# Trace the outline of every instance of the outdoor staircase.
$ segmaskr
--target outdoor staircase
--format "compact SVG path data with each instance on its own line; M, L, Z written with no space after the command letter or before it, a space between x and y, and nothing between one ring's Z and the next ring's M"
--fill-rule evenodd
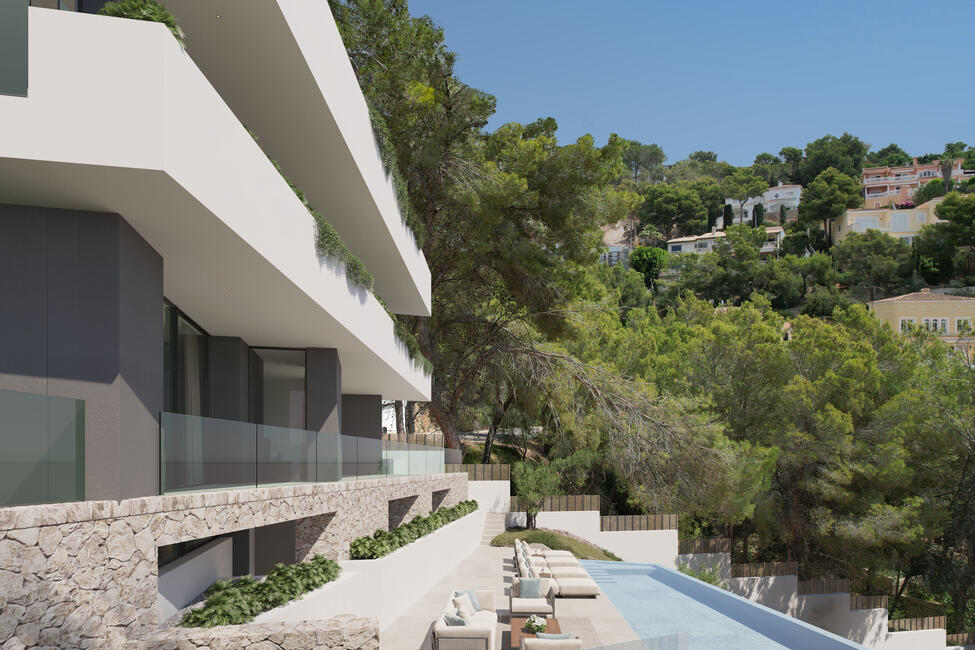
M489 545L492 539L499 534L503 533L506 529L506 513L498 513L488 512L486 515L481 544L483 546Z

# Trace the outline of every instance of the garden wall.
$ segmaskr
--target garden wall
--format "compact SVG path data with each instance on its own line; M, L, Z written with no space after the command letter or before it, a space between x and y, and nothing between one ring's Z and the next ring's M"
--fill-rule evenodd
M510 481L504 480L479 480L468 482L468 498L477 501L480 509L494 513L509 513L511 506Z
M685 567L690 570L698 572L717 567L720 579L726 581L731 578L731 557L730 553L695 553L691 554L681 554L677 556L677 563L679 567Z
M125 650L216 650L220 649L291 650L375 650L379 648L379 633L376 619L345 615L326 620L305 621L297 623L248 624L207 628L172 628L160 632L145 640L130 642Z
M254 621L258 623L291 622L332 616L339 612L349 612L376 617L381 631L403 613L422 595L448 575L480 545L486 512L477 510L405 546L382 558L367 560L348 560L340 562L342 573L338 579L289 604L261 614Z
M213 541L166 566L159 572L157 608L159 622L164 622L174 616L179 610L209 587L215 580L233 577L233 543L230 538L224 537Z

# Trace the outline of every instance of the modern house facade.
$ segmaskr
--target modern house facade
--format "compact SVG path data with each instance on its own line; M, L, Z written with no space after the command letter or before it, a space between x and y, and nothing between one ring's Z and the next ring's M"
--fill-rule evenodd
M725 198L725 204L731 206L734 222L751 224L753 219L755 206L761 204L765 211L765 219L771 221L778 221L783 207L786 211L786 221L795 220L801 196L802 186L797 184L784 184L780 181L777 186L768 189L760 196L749 198L742 206L736 199ZM722 216L720 226L723 227L723 218Z
M352 538L466 497L466 478L444 474L444 451L382 442L382 399L428 401L432 380L396 335L390 314L430 315L430 275L421 250L400 213L391 179L384 168L367 107L327 3L314 0L217 1L166 0L187 36L182 44L163 24L93 15L104 2L23 2L5 2L0 13L0 303L0 541L0 566L1 595L7 612L43 608L63 647L137 637L195 596L215 577L264 572L277 561L294 562L314 551L341 557ZM332 230L373 278L372 288L320 240ZM43 539L67 539L80 530L87 541L72 541L64 558ZM0 645L32 629L0 624ZM25 556L41 558L23 569ZM98 593L100 606L84 599Z
M862 178L865 202L865 207L874 209L911 201L916 190L931 180L943 178L939 161L928 163L919 163L915 157L910 165L892 167L888 166L864 168ZM966 171L962 168L963 158L958 158L952 163L951 178L957 181L966 181L975 176L975 172Z
M896 208L892 207L876 208L859 208L847 210L837 221L833 230L834 243L840 243L852 232L863 234L868 230L876 230L902 240L909 245L924 226L941 222L935 215L935 208L945 197L937 197L921 205L910 208Z

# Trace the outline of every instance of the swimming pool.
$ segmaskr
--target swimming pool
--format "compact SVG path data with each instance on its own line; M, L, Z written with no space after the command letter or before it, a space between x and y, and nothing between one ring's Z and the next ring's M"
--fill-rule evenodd
M649 650L672 648L683 650L807 650L860 649L864 647L776 611L662 566L649 564L595 561L581 561L588 572L641 639Z

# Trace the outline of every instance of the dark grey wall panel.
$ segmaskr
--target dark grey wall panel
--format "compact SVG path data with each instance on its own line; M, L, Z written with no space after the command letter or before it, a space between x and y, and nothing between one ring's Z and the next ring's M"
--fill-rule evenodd
M337 350L333 349L309 348L306 354L306 426L308 430L341 433L342 418L341 365Z
M254 528L254 573L258 575L266 575L273 567L278 562L289 564L295 563L295 521L288 521L283 523Z
M121 494L128 496L157 494L159 485L159 447L158 418L163 406L163 259L123 218L118 218L118 288L119 338L118 349L120 385L120 420Z
M46 333L47 311L46 271L46 220L35 210L33 218L24 218L23 208L0 204L0 389L47 394L47 348Z
M237 337L216 337L210 337L208 344L208 408L210 417L246 422L250 420L249 348L243 340Z
M342 434L378 439L382 437L382 400L380 395L363 395L347 394L342 396Z
M28 0L0 0L0 94L26 96L28 88Z
M11 318L0 318L0 387L85 400L86 497L90 499L112 499L149 495L158 492L158 414L162 407L162 259L119 215L16 206L0 206L0 223L9 237L0 237L1 267L12 272L0 281L0 303Z

